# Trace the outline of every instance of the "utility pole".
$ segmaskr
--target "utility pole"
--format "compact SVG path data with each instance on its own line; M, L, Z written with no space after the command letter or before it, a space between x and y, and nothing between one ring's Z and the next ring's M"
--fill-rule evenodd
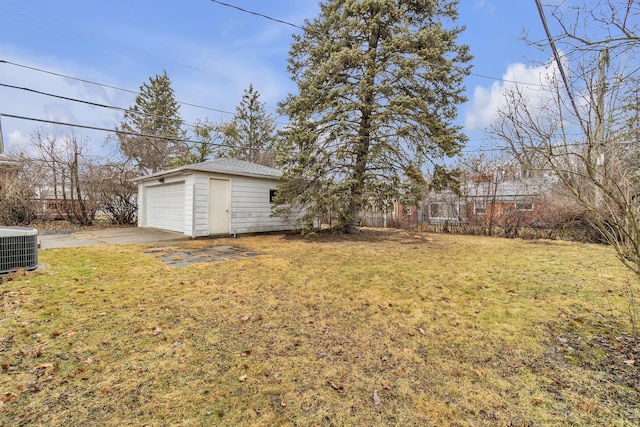
M4 152L4 148L2 132L2 128L1 123L2 116L0 113L0 154L1 156Z

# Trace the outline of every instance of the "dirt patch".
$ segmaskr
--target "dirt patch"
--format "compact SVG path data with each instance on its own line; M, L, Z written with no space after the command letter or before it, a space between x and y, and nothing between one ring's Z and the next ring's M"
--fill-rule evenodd
M156 247L146 250L145 254L154 256L162 261L167 265L174 268L184 267L196 263L201 263L216 264L225 262L230 260L257 256L258 253L247 250L243 248L226 245L221 245L212 247L192 249L179 248L175 246Z

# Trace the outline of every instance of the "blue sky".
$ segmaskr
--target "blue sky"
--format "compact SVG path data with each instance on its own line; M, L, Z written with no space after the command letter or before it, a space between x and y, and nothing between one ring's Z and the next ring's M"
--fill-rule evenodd
M0 62L0 82L0 109L0 113L97 127L112 128L123 119L120 111L85 105L6 87L10 85L123 108L132 106L136 95L116 88L136 91L149 77L166 70L172 81L177 99L183 103L180 112L187 123L206 118L215 123L230 120L231 116L220 111L233 112L250 83L260 92L268 110L275 112L277 102L295 90L286 71L287 59L292 36L298 29L206 0L160 1L147 0L98 2L83 0L0 0ZM492 146L484 131L502 100L502 91L514 81L536 83L541 69L535 67L535 62L546 58L519 39L524 29L532 39L541 40L544 35L534 0L460 0L458 24L468 27L459 41L470 45L474 60L473 75L466 80L468 102L460 107L459 121L470 139L466 153ZM233 5L299 25L318 14L318 0L281 0L275 1L225 0ZM5 148L9 152L28 143L30 133L40 124L4 116L1 121ZM94 153L104 153L105 132L57 127L59 133L71 132L88 139ZM27 67L75 77L102 84L98 86L31 69Z

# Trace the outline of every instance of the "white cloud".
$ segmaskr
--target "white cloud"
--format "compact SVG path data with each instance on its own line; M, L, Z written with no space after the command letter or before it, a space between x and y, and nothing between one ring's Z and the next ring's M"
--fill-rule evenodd
M532 105L543 102L553 96L540 85L547 81L549 76L556 75L556 65L531 67L521 63L517 63L509 66L504 74L501 81L494 82L490 87L476 86L465 116L465 127L470 131L481 131L487 129L495 118L498 110L505 106L505 94L510 90L518 88L523 91L533 101Z
M494 13L496 9L495 10L495 5L485 0L475 0L474 5L475 9L485 9L491 13Z

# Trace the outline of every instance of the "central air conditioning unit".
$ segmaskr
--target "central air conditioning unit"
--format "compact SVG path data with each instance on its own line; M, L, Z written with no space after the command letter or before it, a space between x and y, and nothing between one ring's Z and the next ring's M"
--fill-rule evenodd
M10 272L23 268L29 270L33 270L37 268L38 264L38 231L32 228L16 227L0 227L0 274L4 274Z

